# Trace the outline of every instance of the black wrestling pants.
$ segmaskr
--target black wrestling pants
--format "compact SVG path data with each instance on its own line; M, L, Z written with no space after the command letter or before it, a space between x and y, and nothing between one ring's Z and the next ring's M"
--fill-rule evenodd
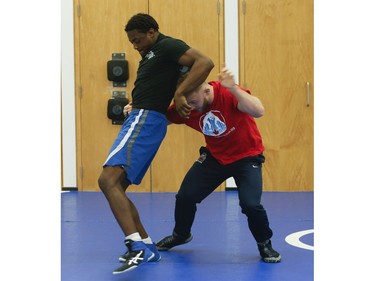
M187 173L176 196L175 215L175 224L174 233L183 238L189 236L194 220L197 209L196 204L201 202L219 186L222 182L233 176L237 187L239 199L239 204L243 213L247 216L248 225L251 233L257 242L262 242L271 238L273 233L269 226L269 223L266 211L261 204L262 188L262 164L265 159L263 155L245 158L227 165L222 165L213 158L205 147L200 147L200 156Z

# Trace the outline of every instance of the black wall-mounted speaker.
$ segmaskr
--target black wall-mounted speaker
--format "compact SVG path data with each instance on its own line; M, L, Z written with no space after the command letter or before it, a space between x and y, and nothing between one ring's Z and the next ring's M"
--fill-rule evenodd
M107 73L108 79L109 81L118 82L125 82L129 79L128 61L124 60L112 60L107 62Z
M127 98L114 98L108 100L107 109L107 117L112 120L112 124L118 125L122 125L125 119L123 112L124 107L130 102Z

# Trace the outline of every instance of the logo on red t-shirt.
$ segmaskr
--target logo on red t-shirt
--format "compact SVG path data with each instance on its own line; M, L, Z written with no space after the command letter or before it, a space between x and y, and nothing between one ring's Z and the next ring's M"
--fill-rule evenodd
M201 116L199 121L199 125L201 130L204 135L218 137L222 135L227 129L226 123L224 118L220 111L214 110L212 110Z

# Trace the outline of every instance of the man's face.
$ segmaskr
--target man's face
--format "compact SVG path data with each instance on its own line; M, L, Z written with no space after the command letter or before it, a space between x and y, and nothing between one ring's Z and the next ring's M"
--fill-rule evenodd
M155 33L153 29L151 29L145 33L141 32L140 32L136 29L127 32L127 35L130 42L133 46L140 54L143 57L148 53L152 46L154 41L154 37Z
M206 92L204 87L200 87L200 88L191 93L186 97L187 101L187 103L193 108L191 109L199 112L203 112L206 111L206 110L209 105L208 96Z

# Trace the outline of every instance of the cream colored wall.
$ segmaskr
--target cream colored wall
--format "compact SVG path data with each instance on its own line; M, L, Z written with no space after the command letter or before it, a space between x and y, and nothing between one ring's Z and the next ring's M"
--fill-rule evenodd
M226 61L229 68L231 68L237 75L237 81L240 82L243 86L247 87L246 83L248 78L254 79L259 77L250 72L255 70L256 74L258 74L260 70L267 73L274 73L269 70L273 70L272 64L279 60L285 60L290 53L295 62L297 59L299 63L301 60L293 54L297 53L293 51L288 47L285 47L282 51L281 49L282 45L277 44L280 50L278 54L272 56L270 61L274 62L272 63L264 64L263 59L268 56L261 54L265 48L259 48L257 43L265 41L268 42L275 42L273 35L277 34L282 38L287 38L292 33L290 26L294 27L296 22L301 22L299 21L292 21L295 19L289 15L287 18L293 22L283 22L284 26L278 25L276 26L281 29L276 32L272 26L262 33L256 34L266 21L263 21L262 14L264 17L264 9L269 9L273 12L274 7L279 7L280 4L283 9L276 9L277 11L281 10L281 14L276 14L275 18L283 16L282 12L287 12L292 8L296 9L296 15L300 14L300 7L294 2L290 0L293 5L284 8L283 3L273 2L275 0L261 1L261 2L254 0L251 4L252 8L251 12L254 13L254 9L259 6L260 12L256 12L252 15L249 13L241 13L243 6L239 7L235 5L246 1L230 1L228 0L225 6L225 33L227 36L225 42L225 60L222 56L216 62ZM304 190L311 190L313 187L311 178L313 177L310 167L306 177L301 177L302 180L296 181L302 173L299 172L298 169L291 169L295 170L296 176L285 170L286 164L291 165L287 158L290 158L290 155L296 155L296 159L303 164L297 166L310 165L313 163L311 159L312 155L311 151L312 151L310 143L308 144L308 149L304 148L307 146L301 148L303 152L309 151L308 157L300 156L302 155L301 151L294 153L286 152L286 149L279 149L279 147L284 147L284 144L279 145L280 139L281 139L277 133L279 130L278 124L279 120L278 113L281 109L284 110L283 104L286 100L290 100L291 98L284 95L273 96L271 95L277 91L266 88L271 84L275 87L282 93L290 92L294 100L295 96L293 93L296 90L301 91L292 87L293 91L281 91L286 81L290 81L290 76L297 77L297 75L292 75L281 70L283 74L281 81L285 82L279 83L275 75L262 75L266 78L259 82L251 80L249 84L257 95L263 100L266 108L274 114L267 115L277 120L267 120L267 117L259 120L258 127L265 132L264 134L265 144L267 148L267 153L273 153L267 162L268 164L265 170L265 189L269 188L271 190L282 188L282 190L290 188L290 190L298 190L302 185ZM160 12L166 9L158 9L161 4L169 5L167 0L164 2L152 2L154 6L150 5L149 13L159 13L159 18L166 22L165 26L169 26L168 21L172 20L169 18L163 18ZM160 161L158 162L159 157L157 156L154 162L159 169L164 165L165 161L163 157L165 154L170 155L168 144L168 138L164 143L166 148L166 149L161 148L159 155L161 155ZM311 143L312 139L309 134L305 135L301 130L296 131L295 135L299 141L302 135L306 136L306 139ZM78 142L82 139L77 136L77 146L87 154L84 155L90 155L90 151L94 150L85 151L84 150L89 147ZM301 110L297 108L294 112L289 110L289 117L295 121L298 120L294 117L299 114L293 114ZM197 40L194 36L197 34L190 31L195 29L193 28L184 31L185 36L191 36ZM88 125L77 128L77 132L80 132L82 136L82 130L92 130L92 126L86 126ZM157 177L154 179L163 179L163 182L158 182L160 187L170 183L161 177ZM183 6L179 9L180 13L187 8L185 7L186 3L179 2ZM256 29L249 32L249 30L243 35L244 27ZM237 24L239 18L240 22L240 30L242 27L242 33L238 31ZM260 66L252 67L256 61L260 60ZM246 55L241 56L241 60L239 60L239 49ZM186 16L183 12L181 15L175 14L174 16L179 18ZM206 34L202 37L210 38L216 35ZM308 126L312 126L312 122L308 120L304 121ZM178 135L183 137L184 133L182 132L176 134L176 131L173 135L177 136ZM283 69L284 64L278 64L278 69ZM289 122L284 122L286 127L290 129ZM307 127L305 126L301 126L297 124L296 129ZM86 67L87 65L87 57L85 62L81 62ZM274 141L272 142L277 144L273 146L267 142ZM78 114L77 117L86 116L86 114ZM266 129L272 125L277 127L276 128ZM309 8L307 13L309 16L312 11ZM279 100L276 106L275 100L276 96ZM63 163L66 164L66 158L63 156ZM92 136L94 132L90 132L86 135ZM229 180L228 183L234 185L233 181ZM308 24L312 24L310 20L306 19ZM267 35L270 35L270 38L262 38ZM207 10L211 9L212 5L205 9ZM246 45L245 43L246 39L250 41ZM312 70L309 66L306 70L310 71ZM185 162L191 162L189 161L185 161L182 166L187 165ZM95 185L95 182L89 184L89 186ZM188 151L186 155L193 155ZM286 23L291 25L285 28ZM81 66L77 63L76 69ZM100 166L95 163L95 167L97 168ZM211 50L215 49L216 47L208 48ZM79 179L77 185L81 186ZM247 18L251 21L243 21ZM239 47L234 42L238 43L241 46ZM91 93L90 89L85 93ZM310 105L310 113L313 107ZM97 172L89 174L90 175L97 174ZM241 33L241 37L239 39L239 33ZM309 77L307 81L312 81ZM79 112L82 108L84 107L79 107ZM293 149L297 146L292 145ZM93 163L92 162L89 158L89 163ZM214 6L217 4L211 2ZM86 23L87 27L91 25ZM307 26L305 23L301 26ZM93 104L102 104L101 102ZM290 139L290 133L287 137ZM293 164L298 161L292 161ZM96 178L91 176L87 178ZM77 126L82 123L78 122ZM271 83L269 79L273 79ZM291 108L289 104L287 108ZM276 146L276 150L272 148ZM286 157L284 153L288 153ZM281 181L281 179L285 179L285 181ZM223 39L223 36L218 37ZM221 44L223 41L220 41L220 46ZM307 58L311 57L309 54ZM292 61L290 58L288 62ZM241 75L239 78L239 71ZM210 25L216 24L215 22ZM309 44L306 45L310 48ZM267 103L268 100L272 101ZM218 25L222 27L224 25ZM240 62L240 68L238 65ZM97 82L95 80L91 82ZM98 95L94 95L95 98ZM100 121L104 121L101 118ZM178 129L172 129L178 131ZM80 149L76 150L80 152ZM64 175L66 172L64 169ZM182 175L176 175L179 177ZM154 10L152 11L153 6ZM202 45L206 47L208 46ZM95 146L94 149L96 151ZM128 2L131 3L135 2Z
M74 89L74 59L73 54L74 50L73 37L74 39L73 28L73 1L62 1L62 42L62 60L64 63L62 70L62 81L63 85L62 90L62 130L63 142L62 161L63 165L62 180L62 187L77 187L76 162L75 120ZM227 64L234 72L238 78L238 27L236 19L238 6L236 0L226 0L224 4L225 26L226 41L225 42L225 60Z

